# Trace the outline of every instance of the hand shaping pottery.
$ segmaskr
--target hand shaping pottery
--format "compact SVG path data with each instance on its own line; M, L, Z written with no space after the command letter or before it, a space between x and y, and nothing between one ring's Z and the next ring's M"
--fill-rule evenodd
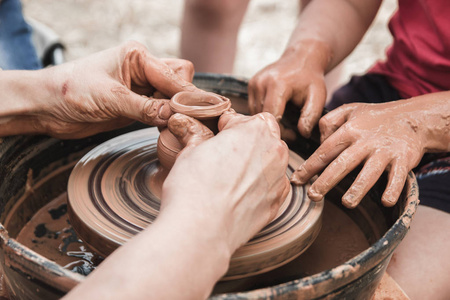
M158 216L160 205L160 181L167 170L160 167L156 153L156 141L158 134L157 128L149 128L128 133L110 140L93 149L80 160L71 173L68 186L68 210L70 222L80 238L94 250L105 257L153 222ZM234 253L231 259L229 269L223 280L242 278L268 271L287 263L303 253L314 241L320 231L323 201L313 202L307 196L306 191L310 184L302 186L291 186L291 191L282 204L276 217L254 237ZM289 177L304 160L290 150L289 164L285 174Z
M173 96L170 102L170 106L173 112L183 114L199 120L215 133L218 131L217 126L218 119L222 113L226 111L231 107L231 103L229 99L218 94L207 92L179 92ZM166 128L161 131L157 146L157 152L160 163L163 167L169 170L172 168L178 154L183 147L171 132Z
M159 212L162 183L183 147L174 135L166 127L159 135L155 152L156 127L126 134L100 145L85 156L74 169L69 180L68 190L69 202L69 216L74 229L88 245L102 255L106 256L154 221ZM268 271L287 263L297 257L311 245L320 231L323 202L312 202L305 193L309 185L291 187L290 192L279 209L277 216L250 241L235 252L231 259L228 272L223 279L227 280L246 277ZM179 92L171 99L170 106L173 112L182 114L198 119L214 133L218 131L217 126L219 117L232 106L228 98L210 92ZM288 178L299 165L302 159L291 151L287 172Z

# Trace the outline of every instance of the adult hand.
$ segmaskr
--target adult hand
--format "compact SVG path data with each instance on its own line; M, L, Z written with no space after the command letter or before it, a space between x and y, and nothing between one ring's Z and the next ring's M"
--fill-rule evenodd
M284 112L287 101L291 101L302 109L298 125L299 132L305 137L309 137L313 128L317 123L321 115L326 99L326 88L324 80L324 74L329 60L328 51L322 50L328 48L317 41L308 40L299 44L296 49L287 49L279 60L258 72L249 82L248 92L249 94L249 109L252 114L264 111L272 113L279 122Z
M43 106L44 115L37 120L40 130L53 136L61 138L79 138L103 131L121 127L136 120L155 126L165 126L172 113L168 104L168 99L154 99L164 97L169 98L179 91L191 91L197 88L189 82L193 79L194 68L190 62L177 59L162 60L152 56L142 44L135 42L126 42L120 46L106 50L82 59L52 68L47 71L56 83L55 97L48 99L44 99Z
M381 104L364 104L360 103L348 104L338 108L324 116L319 123L321 134L322 144L315 152L292 176L291 181L297 184L303 184L320 171L325 168L323 172L309 189L308 194L312 200L318 201L351 171L364 161L364 166L352 185L342 198L342 203L347 207L352 208L357 206L363 197L375 183L385 170L389 171L388 183L381 200L384 206L393 206L396 202L402 191L408 172L418 164L424 153L427 141L417 114L424 113L413 101L403 100Z
M215 136L199 122L187 116L175 114L169 119L168 127L186 147L181 152L163 185L161 210L155 222L109 256L84 282L69 293L65 299L94 298L121 299L128 297L143 299L205 299L210 295L214 285L227 271L232 253L255 234L272 218L289 190L289 184L286 174L288 150L284 142L280 140L279 130L274 117L266 113L248 117L229 112L221 116L219 126L220 132Z
M174 115L169 119L168 128L186 146L180 153L163 186L162 203L161 211L164 212L169 206L181 208L184 214L190 211L192 223L197 220L195 216L200 214L199 219L210 218L211 228L218 228L218 238L224 239L231 253L251 238L275 216L282 201L288 193L290 184L286 174L288 159L288 148L280 138L279 128L273 116L267 113L258 114L252 117L240 115L233 112L225 112L221 117L219 123L219 133L215 136L203 125L195 119L179 114Z

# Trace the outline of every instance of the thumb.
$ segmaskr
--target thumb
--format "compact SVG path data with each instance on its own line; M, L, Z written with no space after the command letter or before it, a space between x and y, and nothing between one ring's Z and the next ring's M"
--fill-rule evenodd
M214 136L213 132L199 121L195 119L179 113L175 113L169 120L168 123L168 127L170 131L179 141L184 147L182 151L183 153L187 149L193 148L197 146L206 140Z
M199 89L194 85L190 82L185 80L178 74L167 64L161 60L156 58L149 54L145 56L146 62L144 65L144 70L145 76L147 80L155 89L168 96L171 97L177 93L183 91L198 91Z

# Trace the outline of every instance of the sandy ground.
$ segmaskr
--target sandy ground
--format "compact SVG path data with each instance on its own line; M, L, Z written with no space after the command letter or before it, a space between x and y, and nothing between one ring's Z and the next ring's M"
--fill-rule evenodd
M155 56L162 57L177 57L179 52L180 24L183 11L183 0L177 0L93 0L23 0L25 15L39 21L52 28L61 38L67 49L66 58L71 60L116 45L123 41L133 39L144 43ZM271 0L253 0L250 5L242 25L238 43L238 51L234 71L235 75L249 78L261 68L274 61L280 56L294 27L298 11L298 0L275 1ZM387 21L396 7L396 0L385 0L376 19L361 43L346 60L339 81L344 83L351 74L364 72L377 58L382 58L386 47L392 40L387 29Z

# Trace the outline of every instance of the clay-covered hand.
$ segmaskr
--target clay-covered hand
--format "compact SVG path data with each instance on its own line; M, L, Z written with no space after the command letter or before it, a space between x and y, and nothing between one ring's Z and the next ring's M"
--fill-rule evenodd
M141 299L208 299L214 285L227 271L232 253L249 239L273 217L281 202L286 196L290 185L286 175L288 152L286 144L280 140L279 128L273 116L266 113L248 117L229 112L222 115L219 126L221 131L215 136L199 122L187 116L175 114L169 119L168 128L186 146L181 152L163 185L161 210L155 222L109 256L84 282L69 293L67 299L97 298L124 299L132 294Z
M172 113L168 104L168 99L155 99L163 97L169 98L178 92L196 90L195 86L191 84L194 72L193 65L187 61L176 59L169 59L163 60L152 56L142 44L135 42L127 42L120 46L103 51L82 59L49 69L50 75L56 83L57 88L54 99L45 99L44 115L39 118L39 125L45 133L62 138L76 138L91 135L95 133L120 127L137 120L154 126L165 126Z
M322 144L315 152L292 176L291 181L298 184L303 184L320 171L326 168L309 189L308 194L312 200L319 200L351 171L364 162L364 166L350 188L342 197L342 203L347 207L352 208L358 205L364 196L375 183L385 170L389 172L387 185L381 200L384 206L393 206L399 197L404 185L408 172L418 164L426 149L427 143L427 135L422 126L420 114L424 114L421 108L411 100L398 101L380 104L364 104L360 103L348 104L334 110L323 117L319 123L321 134Z
M203 225L205 218L210 218L207 222L217 239L225 241L231 254L254 235L275 216L279 206L288 193L290 184L286 174L288 159L288 148L280 138L279 128L274 117L267 113L258 114L250 117L226 111L219 120L219 133L213 137L209 129L196 120L177 113L170 118L168 126L172 133L186 146L180 153L163 186L163 195L162 212L168 209L177 207L185 213L191 213L190 221L201 220Z
M249 82L248 92L249 94L249 109L252 114L264 111L269 112L275 116L277 120L281 119L287 102L291 101L302 109L298 125L299 132L305 137L309 137L313 128L317 123L321 115L326 99L326 88L324 80L324 73L329 60L327 51L321 51L322 45L318 46L319 42L313 41L302 42L296 49L287 49L279 60L258 72Z

